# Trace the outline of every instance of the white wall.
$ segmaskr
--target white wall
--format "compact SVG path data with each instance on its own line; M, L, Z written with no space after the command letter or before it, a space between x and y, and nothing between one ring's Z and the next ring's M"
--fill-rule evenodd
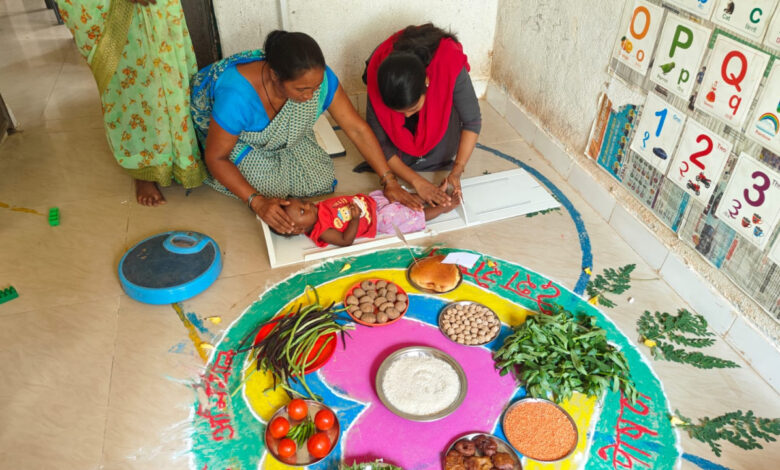
M552 1L548 0L499 0L496 34L492 67L492 79L540 121L542 125L570 150L580 153L584 146L595 114L598 95L608 77L606 70L616 36L625 0Z
M496 22L498 0L383 0L373 1L347 0L316 1L312 0L215 0L214 5L224 56L247 49L260 48L267 33L282 26L282 15L289 23L286 29L305 32L317 40L324 53L326 61L338 76L347 93L354 94L366 91L361 79L365 60L377 45L394 32L410 24L420 24L430 21L444 29L449 29L457 34L469 58L472 79L486 82L490 74L491 61ZM279 4L287 6L280 10Z

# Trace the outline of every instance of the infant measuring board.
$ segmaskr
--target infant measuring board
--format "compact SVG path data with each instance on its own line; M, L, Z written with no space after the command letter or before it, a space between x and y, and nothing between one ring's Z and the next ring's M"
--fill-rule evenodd
M442 233L558 207L561 205L533 178L523 169L514 169L506 171L463 179L461 183L463 194L463 201L460 206L427 222L425 230L404 234L404 238L409 241L431 237ZM352 246L340 247L334 246L318 247L307 237L303 235L287 238L272 233L267 224L258 218L265 238L271 267L278 267L375 249L402 242L397 236L381 234L375 238L357 238Z

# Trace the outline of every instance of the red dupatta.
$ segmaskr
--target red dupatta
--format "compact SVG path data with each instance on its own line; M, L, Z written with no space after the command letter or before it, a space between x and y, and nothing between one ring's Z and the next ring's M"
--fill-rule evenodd
M463 67L470 69L461 44L449 38L442 39L426 71L429 83L424 104L419 113L417 130L414 134L404 126L405 118L404 114L393 110L384 104L378 88L377 73L380 64L393 50L394 44L403 30L393 35L377 47L369 62L367 73L367 86L368 96L380 124L396 147L409 155L420 157L431 151L442 139L447 129L452 108L453 94L456 79Z

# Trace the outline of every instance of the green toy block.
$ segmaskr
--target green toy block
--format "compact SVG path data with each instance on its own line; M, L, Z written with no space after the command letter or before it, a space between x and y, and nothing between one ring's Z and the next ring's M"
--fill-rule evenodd
M19 296L17 290L12 286L7 287L9 288L4 289L0 289L0 304L7 302L16 298Z
M55 207L51 208L50 208L49 212L48 219L50 226L58 226L60 223L60 217L59 208Z

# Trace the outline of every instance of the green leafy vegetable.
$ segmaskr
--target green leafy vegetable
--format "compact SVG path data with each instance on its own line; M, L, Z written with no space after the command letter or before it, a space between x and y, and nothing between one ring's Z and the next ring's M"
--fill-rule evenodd
M762 447L758 440L761 439L767 442L776 440L772 435L780 435L780 418L769 419L756 417L751 410L745 413L741 410L724 414L715 418L700 418L698 423L694 424L691 419L681 415L677 409L672 419L672 423L688 432L690 437L708 444L716 456L720 457L722 451L721 446L717 441L725 440L743 449L748 450Z
M617 269L609 268L605 269L604 274L596 275L594 279L590 281L586 287L586 293L591 298L598 297L599 304L606 307L611 308L617 305L603 294L608 293L620 294L626 291L631 287L629 283L631 273L635 268L635 264L630 264Z
M576 392L598 397L608 389L621 390L634 403L638 394L630 378L628 362L623 354L607 342L606 331L596 326L596 318L583 314L576 316L558 307L555 315L538 314L527 317L525 322L515 327L513 334L506 338L502 346L493 356L501 376L515 370L530 396L544 398L551 396L556 403L568 399Z
M676 348L672 343L679 345L696 348L708 347L714 344L714 333L707 331L707 321L702 315L692 314L685 309L679 309L677 316L666 313L645 311L637 323L637 329L640 335L640 341L650 348L652 356L657 359L689 364L701 369L722 368L736 368L740 366L735 362L704 354L700 352L689 352L682 348ZM685 336L687 334L695 337Z

